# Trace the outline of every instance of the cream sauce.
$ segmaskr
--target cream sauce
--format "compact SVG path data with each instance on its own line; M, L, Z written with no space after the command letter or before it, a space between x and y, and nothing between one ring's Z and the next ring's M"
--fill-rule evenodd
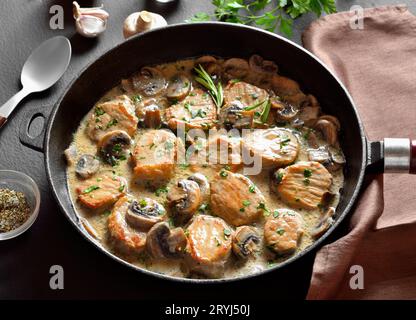
M84 227L102 244L104 248L135 265L155 272L177 277L188 277L186 269L183 265L182 261L174 260L155 261L145 253L134 255L127 255L118 251L108 234L107 223L110 208L92 210L83 206L77 201L76 186L81 181L75 171L76 162L68 165L67 171L68 187L76 212L85 222ZM262 249L247 261L243 262L232 255L227 263L225 270L224 277L229 278L255 273L280 263L291 256L278 257L263 245ZM166 192L156 192L157 187L148 185L135 181L133 174L131 161L126 160L113 167L108 164L101 163L100 172L110 171L127 179L128 183L128 193L139 199L145 197L152 198L164 205L166 198ZM97 146L86 133L86 126L89 118L94 109L93 107L82 121L74 136L73 144L76 148L78 156L85 154L97 155ZM269 170L256 176L248 176L262 192L266 200L267 207L271 209L286 208L291 208L280 200L278 195L270 190ZM294 209L303 216L305 233L301 239L295 255L311 245L314 241L310 233L313 228L318 222L321 215L321 210ZM191 78L192 70L194 63L193 59L156 66L163 74L166 79L170 79L179 72L186 74ZM286 126L286 129L293 131L301 146L297 161L308 160L307 148L311 148L303 136L310 129L306 128L295 129ZM178 165L175 170L175 175L167 184L161 186L168 188L177 183L178 180L186 178L193 174L192 168L188 166ZM122 94L133 95L124 91L121 83L99 100L96 105L109 100ZM332 192L338 193L344 182L343 171L342 169L332 173L333 177ZM210 181L214 174L218 174L218 168L214 169L210 167L200 167L199 172L205 175ZM264 217L254 224L263 239L263 226L266 218ZM145 129L139 128L134 138L135 142ZM336 207L339 201L339 195L337 195L330 206ZM320 135L318 141L320 145L325 145L325 142Z

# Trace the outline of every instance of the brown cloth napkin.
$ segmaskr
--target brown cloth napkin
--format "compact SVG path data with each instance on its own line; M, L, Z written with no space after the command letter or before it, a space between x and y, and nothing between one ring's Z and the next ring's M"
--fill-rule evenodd
M317 56L335 72L351 93L356 104L370 140L380 140L386 137L416 138L416 17L411 14L404 5L368 9L364 11L363 29L351 29L350 22L355 13L345 12L326 16L312 23L303 35L304 46ZM416 299L416 176L387 174L372 177L363 189L356 208L351 217L348 234L335 242L323 247L316 256L308 299ZM362 266L364 273L364 289L351 289L349 284L352 276L349 269L354 265Z

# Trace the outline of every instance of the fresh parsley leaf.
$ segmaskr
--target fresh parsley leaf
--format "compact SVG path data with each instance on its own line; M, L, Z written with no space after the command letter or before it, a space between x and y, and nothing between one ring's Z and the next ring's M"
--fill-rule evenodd
M313 12L319 17L323 11L328 14L336 12L336 7L335 0L278 0L274 1L270 0L211 0L215 8L212 14L201 12L197 13L190 19L185 21L192 22L207 21L213 19L226 22L244 24L251 24L273 32L278 28L279 32L291 38L292 34L293 20L306 13Z

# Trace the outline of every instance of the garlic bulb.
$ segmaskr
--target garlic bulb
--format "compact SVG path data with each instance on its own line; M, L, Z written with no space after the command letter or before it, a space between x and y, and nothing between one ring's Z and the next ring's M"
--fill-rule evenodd
M75 0L73 3L73 14L75 21L76 29L78 33L85 37L93 38L97 36L106 30L107 21L109 17L109 13L102 9L103 6L99 7L85 8L81 8Z
M136 12L131 14L125 19L123 29L123 34L126 39L136 34L155 28L164 26L168 25L166 21L161 15L154 13L146 11L142 11L140 12Z

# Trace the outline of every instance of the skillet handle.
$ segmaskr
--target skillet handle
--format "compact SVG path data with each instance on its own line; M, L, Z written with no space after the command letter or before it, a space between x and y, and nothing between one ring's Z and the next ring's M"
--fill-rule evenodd
M416 140L411 140L411 152L410 167L410 171L408 171L412 174L416 174Z
M374 173L405 173L416 174L416 140L397 138L386 138L382 141L376 142L368 142L367 148L368 152L367 167L367 171Z
M40 107L35 107L26 111L23 116L23 122L20 126L19 137L20 142L24 145L32 149L40 152L44 152L44 142L46 129L49 116L50 112L50 108L43 106L38 106ZM34 137L29 134L29 128L33 120L38 117L42 117L44 119L44 123L41 131L38 135Z

